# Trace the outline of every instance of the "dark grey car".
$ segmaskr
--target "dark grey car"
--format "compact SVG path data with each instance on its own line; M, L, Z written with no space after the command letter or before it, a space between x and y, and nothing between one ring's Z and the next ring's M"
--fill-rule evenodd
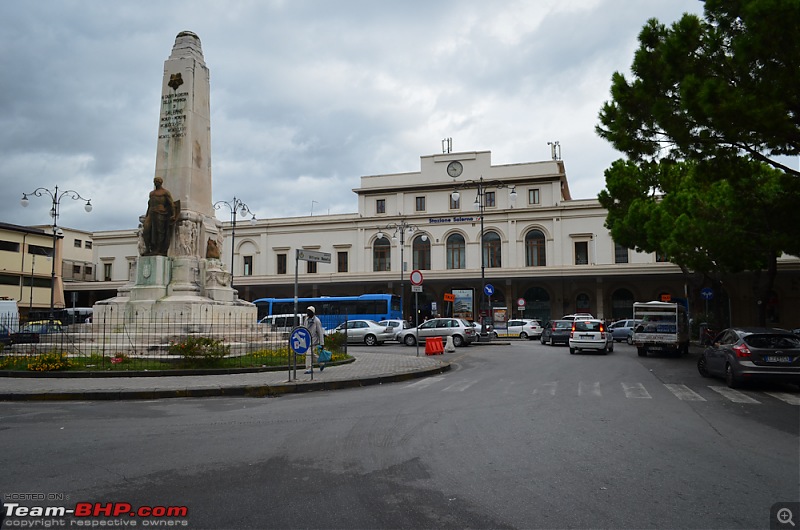
M570 334L572 330L573 320L554 320L547 323L543 328L540 340L542 344L547 344L554 345L559 343L564 344L568 344Z
M710 346L706 347L698 361L698 371L704 377L717 376L725 378L727 385L732 388L736 387L745 382L761 379L781 381L800 385L800 337L785 330L770 328L728 328L717 335Z

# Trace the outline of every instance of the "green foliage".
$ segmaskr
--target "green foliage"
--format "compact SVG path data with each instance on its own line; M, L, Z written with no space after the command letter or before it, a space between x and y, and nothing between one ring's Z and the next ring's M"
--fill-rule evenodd
M796 0L706 0L704 19L687 13L669 28L652 18L639 34L640 45L634 56L631 82L618 72L612 76L612 101L604 103L597 132L635 162L662 158L702 160L747 156L797 176L800 172L775 160L774 155L800 155L800 97L796 89L800 67L800 3Z
M608 211L606 224L616 242L642 252L659 252L687 271L696 271L718 283L725 274L752 270L756 301L767 300L781 253L800 255L800 242L796 228L800 222L800 172L777 161L775 155L800 155L800 96L795 89L800 71L800 0L706 0L704 19L687 14L669 28L652 18L642 29L632 65L631 82L618 72L612 76L611 100L602 107L597 133L629 157L615 162L605 171L606 187L597 198Z
M193 367L210 367L219 366L224 358L230 353L230 346L224 345L222 341L203 337L197 337L191 336L183 338L181 341L171 343L169 347L168 353L182 357L184 364Z

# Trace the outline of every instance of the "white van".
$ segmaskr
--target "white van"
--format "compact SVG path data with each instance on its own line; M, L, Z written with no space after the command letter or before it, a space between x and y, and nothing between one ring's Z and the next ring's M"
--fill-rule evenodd
M0 325L5 326L9 333L17 333L19 330L19 321L20 319L17 301L12 299L4 298L0 298Z
M294 315L292 314L279 314L277 315L270 315L263 318L259 321L259 324L266 324L268 327L268 331L277 332L291 332L295 326L295 316L297 317L297 325L302 325L304 315L300 314Z

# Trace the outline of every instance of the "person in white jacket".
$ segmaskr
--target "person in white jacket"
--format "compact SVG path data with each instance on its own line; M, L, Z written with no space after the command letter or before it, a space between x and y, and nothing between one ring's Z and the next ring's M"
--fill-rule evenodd
M312 369L314 353L322 349L324 342L324 330L320 320L315 314L315 306L308 306L306 310L306 315L303 320L303 326L310 330L312 342L312 347L306 352L305 360L306 374L312 373ZM324 370L324 366L320 365L320 371Z

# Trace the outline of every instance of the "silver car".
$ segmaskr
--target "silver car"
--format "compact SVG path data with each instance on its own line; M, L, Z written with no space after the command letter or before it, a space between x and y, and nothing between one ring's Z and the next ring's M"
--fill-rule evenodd
M632 331L641 321L639 320L628 319L617 321L609 325L608 328L612 335L612 339L616 342L626 341L630 344L632 344Z
M442 337L445 341L448 336L453 336L453 344L457 347L466 346L477 340L477 334L475 329L470 322L463 319L453 318L434 318L423 323L416 328L412 328L400 331L397 335L397 339L408 346L412 346L416 344L417 340L424 341L430 337Z
M580 350L599 350L604 354L613 352L614 343L611 337L611 333L608 333L603 322L598 319L575 319L568 341L571 355Z
M346 333L348 343L363 343L369 346L380 345L386 341L394 339L394 328L387 326L382 326L377 322L370 320L349 320L330 330L326 331L326 335L332 335L338 333Z
M392 328L392 330L395 340L397 334L402 330L412 327L408 321L400 319L386 319L378 322L379 325L388 327Z
M542 327L539 321L531 319L513 319L508 321L507 326L507 335L510 337L518 337L522 339L537 339L541 337L542 333Z

